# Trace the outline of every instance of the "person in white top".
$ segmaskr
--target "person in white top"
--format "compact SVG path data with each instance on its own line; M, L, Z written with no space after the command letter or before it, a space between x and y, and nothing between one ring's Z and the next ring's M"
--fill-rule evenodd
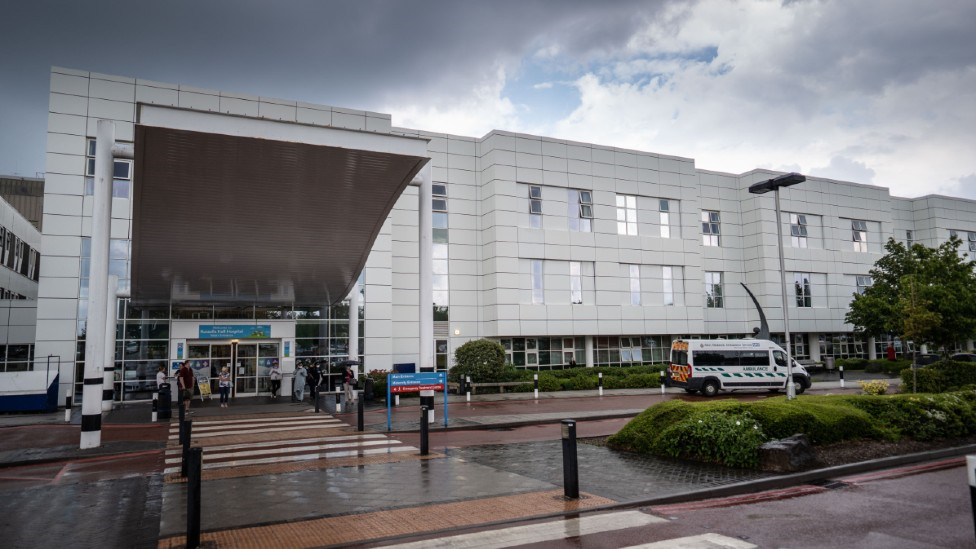
M280 367L277 361L273 361L269 374L271 397L273 399L277 399L281 384L282 374Z
M165 365L160 365L157 372L156 377L157 389L161 388L161 385L167 382L166 367Z

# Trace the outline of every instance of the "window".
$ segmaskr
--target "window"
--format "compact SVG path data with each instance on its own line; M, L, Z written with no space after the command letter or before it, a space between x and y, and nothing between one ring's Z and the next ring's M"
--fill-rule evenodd
M802 214L797 214L791 213L790 216L791 230L792 246L795 248L807 248L807 236L808 238L807 221L806 216Z
M713 211L702 211L701 215L703 238L703 246L721 246L720 235L720 216L719 212Z
M976 232L967 232L968 244L968 249L972 252L976 252Z
M861 275L855 277L856 281L856 290L858 294L864 294L867 289L873 284L873 279L869 276L859 276Z
M625 235L638 235L637 224L637 207L636 196L618 194L616 197L617 217L617 222L618 234Z
M806 308L812 307L811 281L811 277L810 273L794 273L794 285L796 304L797 307Z
M586 232L590 232L592 223L593 213L592 196L590 191L570 189L567 196L569 227L570 231Z
M867 252L868 248L867 223L864 221L856 220L852 220L852 232L853 250L857 252Z
M723 272L705 272L705 286L706 308L724 308L723 276Z
M542 228L542 189L538 186L529 186L529 202L530 224L531 228Z
M446 371L448 368L448 341L439 339L435 341L435 371Z
M133 164L132 160L115 159L113 169L113 187L112 196L116 198L128 198L130 195L130 184L132 177L132 170ZM87 149L85 174L86 178L85 194L89 196L93 195L94 189L95 151L96 139L89 139Z
M671 205L669 200L663 199L659 201L660 234L661 238L670 238L671 234L670 217Z
M569 262L570 272L570 281L571 303L574 304L583 304L582 278L582 267L580 262Z
M629 265L630 295L630 305L641 305L641 294L640 271L640 265Z
M674 306L675 304L673 270L672 266L662 266L663 292L663 305L668 306Z
M906 244L909 248L913 245L914 241L913 235L913 231L907 229L906 234Z
M533 259L531 262L531 277L532 299L532 304L544 304L544 289L543 282L544 278L543 273L543 261L540 259Z
M436 212L447 212L446 193L446 185L442 184L432 184L432 210Z
M436 320L446 320L449 303L449 221L447 203L447 185L443 183L432 183L431 187L432 225L432 280L433 286L432 297Z

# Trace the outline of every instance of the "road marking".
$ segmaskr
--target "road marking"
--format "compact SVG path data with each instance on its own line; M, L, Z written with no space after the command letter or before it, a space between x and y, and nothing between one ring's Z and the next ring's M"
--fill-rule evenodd
M216 432L199 432L193 427L192 434L192 438L231 436L246 434L253 434L300 430L319 429L333 429L349 426L340 422L335 424L311 425L306 425L286 427L279 427L260 429L234 430L220 430ZM178 432L170 435L169 440L178 440L179 436Z
M325 424L330 424L345 425L339 420L328 418L322 418L311 420L300 420L264 421L257 423L246 424L234 423L212 422L201 422L193 421L193 428L194 432L200 431L205 432L217 430L225 430L229 431L244 430L259 427L294 426L305 426ZM170 427L170 434L179 433L179 427Z
M665 540L640 545L630 546L624 549L753 549L759 546L757 546L739 539L712 533L708 533L699 535Z
M384 448L359 450L328 452L318 452L307 454L287 456L286 458L280 457L224 461L213 463L203 463L202 470L208 470L253 465L260 465L276 463L304 461L324 459L333 459L347 457L360 457L368 455L387 454L420 451L414 447L404 446L393 446ZM179 473L182 467L171 467L164 470L164 474Z
M667 522L665 519L637 511L625 511L616 513L584 516L585 517L553 521L537 524L446 537L384 547L427 549L428 548L449 548L453 549L515 547L514 546L564 539Z
M230 452L211 452L208 447L204 453L204 463L210 463L229 458L240 458L277 455L287 460L289 454L321 450L334 450L340 448L356 448L383 445L400 445L399 441L374 440L351 443L345 443L310 445L294 445L286 447L265 449L247 450L241 450ZM165 464L182 463L182 457L166 458Z
M298 439L290 439L223 445L210 445L205 447L205 452L248 449L266 447L273 447L287 445L310 444L333 442L361 440L376 439L387 439L386 435L382 434L363 434L361 435L333 436L329 437L321 437ZM177 455L182 453L182 447L169 447L165 452L169 455Z

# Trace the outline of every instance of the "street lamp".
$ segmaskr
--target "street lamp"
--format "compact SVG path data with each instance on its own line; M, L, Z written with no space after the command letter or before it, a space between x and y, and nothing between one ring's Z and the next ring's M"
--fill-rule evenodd
M780 203L780 188L794 185L806 181L806 176L796 173L789 173L754 184L749 187L749 192L753 194L764 194L770 191L775 191L775 206L778 250L785 334L787 361L787 400L795 399L795 389L792 374L791 333L790 335L783 245Z

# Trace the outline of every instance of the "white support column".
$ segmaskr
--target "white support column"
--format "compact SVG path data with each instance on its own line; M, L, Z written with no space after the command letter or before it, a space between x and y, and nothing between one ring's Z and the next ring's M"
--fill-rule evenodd
M102 391L102 411L107 412L112 410L114 395L115 361L117 304L118 275L109 275L107 287L107 305L105 323L105 361Z
M593 336L588 335L584 337L585 353L585 366L589 368L594 367L594 355L593 340Z
M86 326L85 353L80 449L97 448L101 443L102 386L104 382L103 366L105 362L105 322L108 279L109 243L111 219L112 182L114 162L112 151L115 133L114 122L100 119L97 123L96 141L89 282L88 315Z
M814 361L819 363L821 359L819 340L819 333L807 333L808 341L808 346L810 359Z
M431 372L435 371L433 329L432 224L432 181L431 169L429 163L417 174L420 181L418 196L419 238L419 356L418 372ZM435 414L433 408L434 390L420 391L421 401L430 404L428 423L435 423Z
M876 337L868 337L866 344L868 347L868 360L877 360Z
M358 342L359 338L359 317L360 295L358 279L348 297L349 302L348 323L349 321L348 332L348 344L349 360L358 360L359 352ZM356 372L357 377L361 372Z

